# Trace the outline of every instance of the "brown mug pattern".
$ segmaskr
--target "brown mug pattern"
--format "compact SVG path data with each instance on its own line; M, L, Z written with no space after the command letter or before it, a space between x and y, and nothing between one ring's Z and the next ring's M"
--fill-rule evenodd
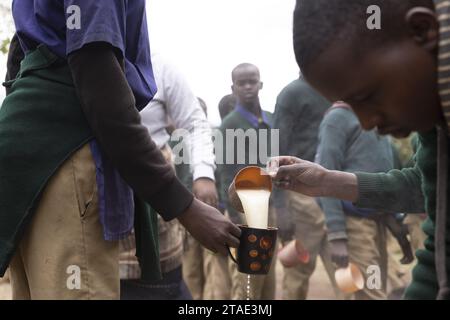
M237 265L239 272L247 274L265 275L269 273L273 256L274 256L276 248L277 233L278 229L274 228L263 229L251 228L245 225L238 226L241 230L240 244L237 250L236 259L228 248L231 258Z

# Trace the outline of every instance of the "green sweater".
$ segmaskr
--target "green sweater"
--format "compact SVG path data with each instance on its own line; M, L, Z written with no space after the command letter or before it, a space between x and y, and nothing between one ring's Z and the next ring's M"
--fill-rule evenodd
M416 166L401 170L393 170L385 174L379 174L357 173L359 189L359 199L356 204L361 207L369 207L397 212L421 213L426 211L429 215L422 227L427 236L425 243L425 249L416 251L418 262L413 271L413 280L405 295L406 299L435 299L438 292L438 286L435 267L434 249L436 206L437 174L437 133L435 129L427 133L419 134L419 144L416 156ZM450 254L450 245L448 236L449 232L447 222L447 258ZM447 263L447 274L450 274L450 263ZM449 190L446 197L449 198Z
M386 172L394 168L392 147L388 138L379 135L374 131L364 131L353 111L343 108L332 108L324 117L319 130L319 142L315 162L330 170L336 170L348 172L355 172L359 171L375 173L378 172ZM342 203L339 199L322 197L320 200L321 207L325 215L328 235L328 240L343 239L347 239L346 224L346 213Z

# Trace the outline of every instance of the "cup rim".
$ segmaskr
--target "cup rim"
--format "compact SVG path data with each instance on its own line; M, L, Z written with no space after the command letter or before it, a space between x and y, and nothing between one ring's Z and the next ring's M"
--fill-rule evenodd
M273 227L263 228L265 229L261 228L249 227L248 225L240 224L237 225L238 227L242 227L246 229L251 229L265 231L278 231L278 227Z

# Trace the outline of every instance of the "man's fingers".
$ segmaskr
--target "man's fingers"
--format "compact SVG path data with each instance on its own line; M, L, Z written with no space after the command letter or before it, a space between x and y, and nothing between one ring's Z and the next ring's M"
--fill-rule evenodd
M271 164L276 165L283 166L290 165L296 163L303 161L302 160L295 157L289 156L278 156L280 157L275 157L270 159L269 163L269 167Z
M220 254L224 256L227 256L228 255L228 251L226 245L220 245L216 247L216 251Z
M229 233L235 237L235 238L239 239L241 235L241 229L237 226L234 224L230 224L229 229L228 228Z
M234 236L230 234L229 233L226 240L226 244L230 247L236 248L238 247L240 242L239 239Z
M292 188L291 183L290 181L275 181L274 183L278 188L285 189L290 189Z
M297 171L299 170L298 165L285 165L287 166L280 167L274 179L276 181L290 180L292 175Z

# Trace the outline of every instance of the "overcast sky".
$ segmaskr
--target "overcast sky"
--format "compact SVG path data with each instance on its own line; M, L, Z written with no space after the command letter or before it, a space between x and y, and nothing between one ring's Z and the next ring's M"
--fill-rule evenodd
M298 76L298 68L295 62L292 46L292 14L295 4L294 0L150 0L147 7L150 33L151 48L165 56L180 69L189 81L194 92L205 100L208 105L210 121L216 124L220 121L217 109L217 104L223 95L230 93L231 79L231 71L238 63L247 62L256 64L260 69L264 88L261 92L261 103L266 110L273 111L277 94L287 84Z
M287 84L298 76L298 70L292 50L292 13L296 0L147 0L147 8L151 47L179 68L189 82L195 94L203 98L208 105L208 111L211 123L218 124L220 120L217 109L218 102L223 95L230 93L231 79L230 73L233 67L242 62L255 63L260 69L264 88L261 92L261 101L264 109L273 111L277 94ZM0 70L3 75L5 58L0 54ZM5 21L0 21L1 33L5 31ZM10 0L0 0L0 3L10 3ZM4 97L2 91L0 98Z

